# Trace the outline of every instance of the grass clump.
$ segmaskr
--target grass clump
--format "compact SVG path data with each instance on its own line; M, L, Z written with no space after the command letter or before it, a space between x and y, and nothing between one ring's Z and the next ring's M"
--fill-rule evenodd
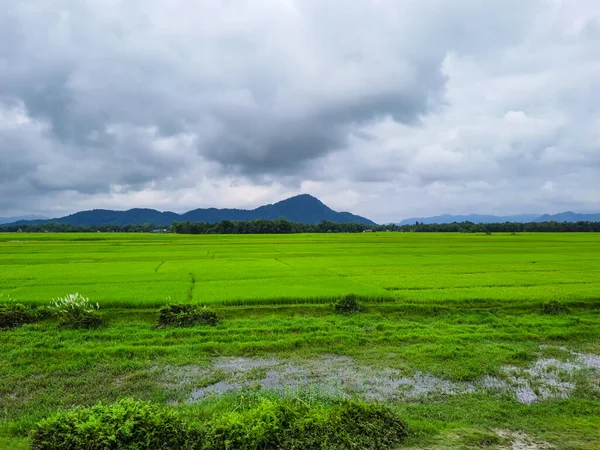
M124 399L110 405L98 404L89 408L77 408L71 411L59 413L39 423L31 435L30 450L93 450L118 449L153 450L161 448L176 449L185 449L188 437L188 429L175 410L160 407L147 402L142 402L131 399Z
M185 327L201 325L208 325L215 326L221 321L216 312L208 310L200 305L190 304L171 304L163 307L159 310L158 325L164 327L168 326L175 327Z
M569 310L563 303L557 300L553 300L548 302L543 303L541 307L541 314L548 315L553 315L568 314Z
M0 304L0 329L7 329L19 327L26 324L35 322L38 318L38 312L34 309L28 306L18 303L13 299L9 297L6 302Z
M352 314L360 312L363 308L355 294L348 294L338 300L334 305L335 311L341 314Z
M102 325L102 319L96 311L99 309L99 303L94 304L90 302L89 298L83 296L77 293L54 299L48 308L53 316L58 316L58 326L68 328L94 328Z
M508 443L508 440L499 436L496 433L484 431L475 430L465 433L461 438L461 443L470 448L485 448L493 446L504 445Z

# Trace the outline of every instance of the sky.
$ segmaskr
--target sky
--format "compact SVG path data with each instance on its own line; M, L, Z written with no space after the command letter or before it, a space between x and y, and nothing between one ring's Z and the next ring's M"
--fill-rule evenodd
M33 214L55 217L85 209L146 207L179 212L202 207L252 208L302 193L312 194L334 209L350 211L380 222L447 213L513 214L517 213L600 212L600 2L594 0L57 0L0 0L0 217Z

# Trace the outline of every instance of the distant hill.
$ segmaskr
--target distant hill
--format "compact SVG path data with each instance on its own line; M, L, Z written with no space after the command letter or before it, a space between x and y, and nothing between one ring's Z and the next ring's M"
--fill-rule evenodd
M0 217L0 224L6 224L13 223L19 221L28 221L39 220L43 220L47 219L47 217L35 216L17 216L13 217Z
M538 218L539 214L525 214L509 216L481 215L476 214L462 215L455 215L445 214L443 215L429 217L411 218L402 221L397 225L411 225L417 222L425 224L444 224L456 222L489 223L520 222L531 222Z
M574 222L583 221L596 222L600 222L600 214L586 214L576 213L569 211L568 212L558 213L560 214L550 215L546 214L538 217L533 221L538 222L546 222L550 221L561 222Z
M600 214L582 214L570 212L565 212L553 215L525 214L506 216L484 215L473 214L465 215L451 215L447 214L443 215L428 217L412 218L406 219L398 223L398 225L411 225L417 222L425 224L446 224L456 222L489 223L495 223L516 222L520 223L531 222L546 222L550 221L563 222L576 222L581 221L600 222Z
M337 212L328 207L316 198L307 194L302 194L276 203L262 206L252 210L234 209L218 209L214 208L202 209L197 209L181 214L170 212L162 212L152 209L145 209L139 208L121 211L97 209L79 212L60 218L41 220L24 220L13 222L17 224L40 224L52 222L73 225L86 225L90 226L107 225L130 225L153 224L159 226L171 225L174 221L181 222L202 222L215 223L223 220L240 221L248 221L256 219L263 219L274 220L283 217L289 221L310 224L326 221L342 223L359 223L367 225L376 225L371 220L348 212Z

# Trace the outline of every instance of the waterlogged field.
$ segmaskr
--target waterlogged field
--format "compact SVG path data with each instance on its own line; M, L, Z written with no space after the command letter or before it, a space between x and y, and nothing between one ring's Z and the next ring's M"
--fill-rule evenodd
M212 304L272 304L328 301L339 294L354 293L367 299L404 302L495 301L521 302L560 299L567 301L582 301L600 298L600 236L593 233L571 234L498 234L490 235L403 233L382 233L307 235L226 235L204 236L148 234L0 234L0 292L8 293L23 302L44 303L56 296L78 291L107 306L157 306L166 300Z
M52 297L78 291L98 303L105 326L87 331L59 328L54 318L0 332L0 449L27 449L34 424L56 411L129 397L169 405L191 420L201 420L227 412L244 410L264 398L284 397L306 404L322 404L350 396L388 404L407 421L411 435L398 449L600 449L600 234L495 234L491 235L370 233L355 235L213 236L118 234L0 234L0 293L36 306L48 304ZM205 303L223 319L219 325L184 328L157 328L157 307L171 301ZM365 310L355 315L336 315L329 300L348 292L361 296ZM544 314L541 305L557 299L567 308L560 314Z

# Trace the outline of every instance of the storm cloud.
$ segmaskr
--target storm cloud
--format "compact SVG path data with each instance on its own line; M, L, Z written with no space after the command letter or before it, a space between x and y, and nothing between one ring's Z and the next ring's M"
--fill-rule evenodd
M0 16L0 216L24 214L58 215L97 207L120 209L139 206L180 211L205 206L253 207L305 191L315 195L336 209L348 209L384 223L413 215L476 212L483 213L556 212L567 209L600 213L600 5L592 0L491 0L355 1L311 0L199 1L117 0L3 1Z

